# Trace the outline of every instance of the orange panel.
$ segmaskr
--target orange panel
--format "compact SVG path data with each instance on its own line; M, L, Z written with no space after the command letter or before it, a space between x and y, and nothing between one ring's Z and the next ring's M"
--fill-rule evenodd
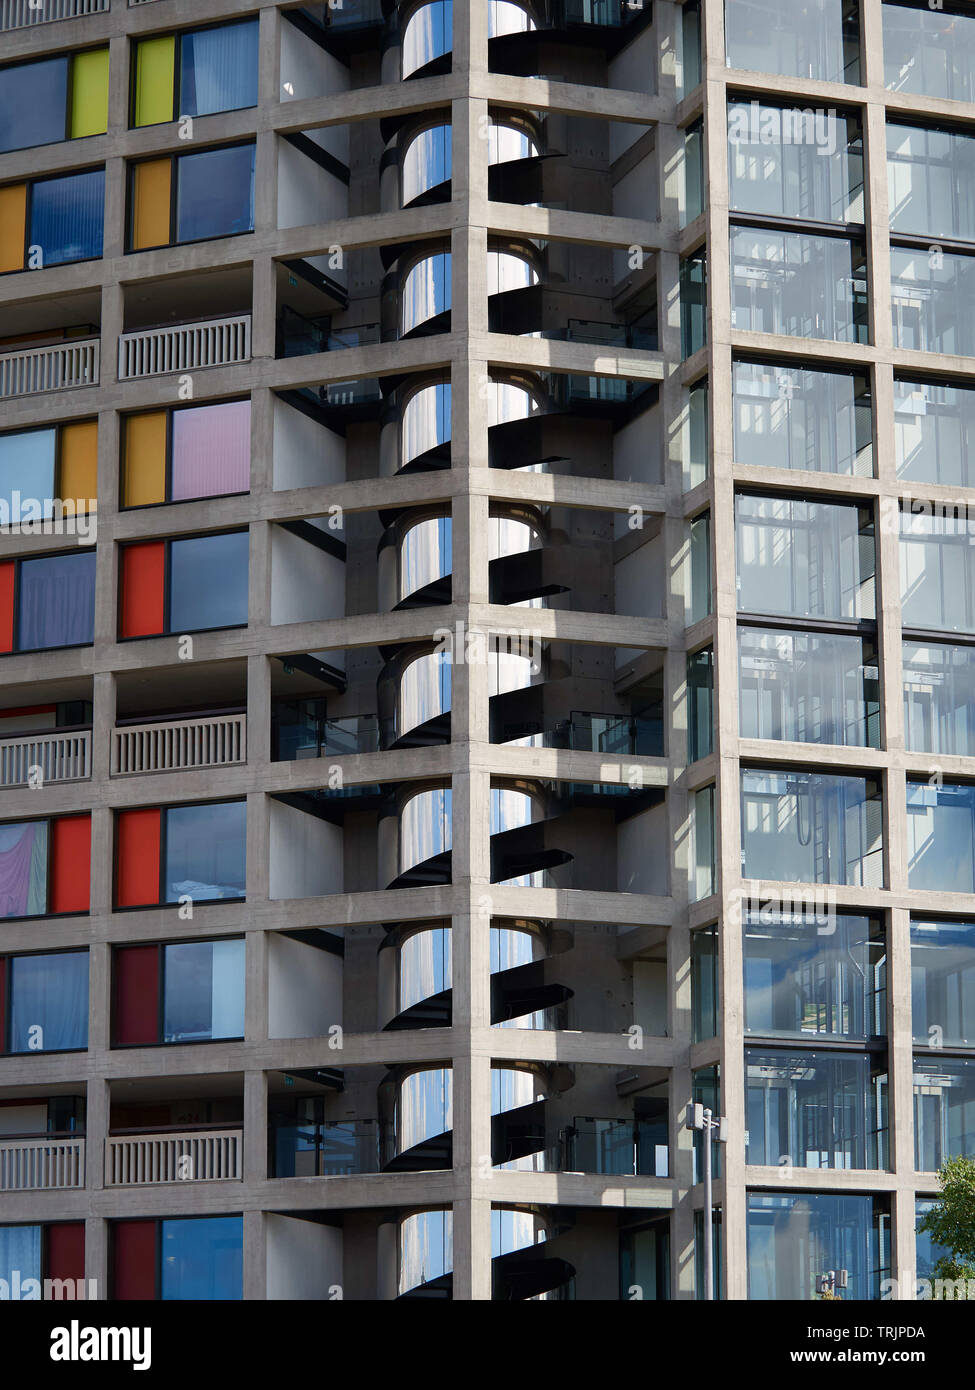
M52 862L50 911L54 913L69 912L88 912L90 905L90 876L91 820L90 814L60 817L52 821Z
M165 621L165 541L130 544L122 551L121 637L163 634Z
M59 492L62 500L72 499L79 514L97 509L97 421L85 421L62 426L60 440L60 467Z
M160 897L160 853L161 813L159 807L153 808L123 811L118 814L117 835L116 902L119 907L158 904Z
M0 562L0 652L11 652L13 648L15 569L15 561Z
M125 422L125 442L122 486L124 506L128 507L163 503L166 499L166 458L168 427L168 412L156 411L129 416Z
M171 176L172 166L169 157L137 164L133 170L131 221L131 250L169 245L170 239Z
M0 273L24 269L25 263L26 214L27 184L16 184L0 188Z

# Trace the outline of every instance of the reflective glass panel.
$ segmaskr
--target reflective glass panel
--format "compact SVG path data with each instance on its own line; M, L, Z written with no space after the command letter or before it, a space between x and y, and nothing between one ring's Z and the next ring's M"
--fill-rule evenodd
M245 942L239 938L207 942L171 943L164 946L164 983L163 1042L194 1042L244 1036Z
M247 624L248 547L248 532L186 538L172 542L170 548L170 632L181 633Z
M905 746L911 751L975 757L975 647L917 643L905 640L902 647L905 709Z
M398 1092L396 1126L396 1152L402 1153L426 1140L446 1133L452 1129L452 1073L448 1067L412 1072L401 1080Z
M423 131L409 144L402 161L402 203L404 207L427 191L451 179L451 126L442 124Z
M946 1058L926 1056L914 1058L914 1072L915 1166L919 1172L936 1172L950 1157L971 1156L975 1148L975 1058Z
M253 20L187 33L180 36L181 51L179 116L199 116L258 105L259 23Z
M417 794L409 799L402 809L400 821L400 872L404 873L413 867L450 850L452 843L451 788L435 788Z
M802 772L743 770L741 774L742 874L751 879L800 883L831 883L878 887L883 883L882 842L882 801L879 784L873 779Z
M857 121L823 109L772 106L755 101L728 104L729 192L731 210L792 219L808 219L820 222L864 222L862 135Z
M887 124L887 148L890 228L891 232L975 242L975 138L940 130L933 130L897 124Z
M742 737L840 745L879 746L879 671L873 645L856 636L843 634L808 634L782 630L739 628L740 733Z
M898 477L908 480L975 487L975 389L951 385L894 380L895 444Z
M431 1210L405 1217L400 1226L399 1290L402 1293L426 1283L430 1283L452 1272L452 1212L448 1210Z
M866 342L868 337L866 261L862 244L845 238L757 228L731 227L732 328L739 330L845 342Z
M843 620L873 618L875 611L875 562L874 529L870 510L855 505L824 503L784 497L775 498L740 495L736 499L736 532L738 559L738 606L740 611Z
M449 442L451 437L451 385L446 382L440 382L422 388L409 398L403 410L401 430L401 466L429 451Z
M20 576L18 648L23 651L87 644L93 642L95 590L95 554L92 549L79 553L30 559L20 563Z
M0 69L0 153L62 141L66 138L66 121L69 59L64 55L40 61L20 64Z
M975 893L975 786L945 784L941 786L908 782L907 792L908 884L911 889L967 893Z
M52 428L0 435L0 522L6 523L14 520L15 515L47 517L52 515L55 481L55 467L57 431ZM19 493L19 504L15 505L14 492ZM3 516L3 505L10 509L7 516Z
M913 1034L915 1042L929 1046L975 1046L975 923L911 920L911 966Z
M161 1221L161 1272L160 1295L162 1300L190 1300L197 1301L238 1300L242 1298L242 1262L243 1220L241 1216L181 1218Z
M165 808L165 901L173 902L185 896L200 901L243 897L245 889L246 801L234 801Z
M38 181L30 186L30 226L29 239L31 248L38 248L45 267L76 261L96 258L102 256L105 176L103 169Z
M420 325L451 309L451 254L447 252L424 258L411 267L404 282L401 297L401 334L405 335Z
M781 368L766 364L735 362L733 366L733 396L735 459L739 463L846 475L872 476L873 470L871 395L866 374L803 370L792 366Z
M864 1053L745 1049L746 1164L772 1166L786 1162L797 1168L827 1169L876 1168L886 1166L887 1115L885 1061Z
M859 16L857 0L808 0L800 6L784 6L777 0L725 0L725 31L728 66L737 68L802 78L851 83L859 82Z
M180 156L177 162L177 242L187 242L253 231L254 222L254 191L255 145L247 144Z
M879 1200L871 1196L807 1193L772 1194L748 1193L747 1222L748 1296L751 1300L776 1301L817 1300L820 1278L830 1270L845 1270L848 1281L843 1300L879 1300L882 1280L890 1273L890 1221Z
M882 4L885 75L886 87L895 91L968 102L975 101L975 15L936 7L919 0L914 5Z
M73 1050L87 1048L89 1007L89 965L88 950L41 955L15 956L10 960L10 1052Z
M907 503L901 514L900 556L902 620L905 627L975 632L975 514L969 521L967 504L962 504L956 509L949 501L941 514L935 514L936 503Z
M400 558L400 600L442 578L452 573L451 538L451 517L442 517L425 520L410 528L403 537Z
M452 47L452 0L435 0L412 13L402 39L402 74L404 78L441 56L450 52Z
M45 914L47 909L48 853L49 838L47 821L28 821L24 822L7 822L0 824L0 917L21 917Z
M970 356L975 355L975 257L942 251L933 257L928 250L900 248L892 246L890 252L894 346L899 348Z

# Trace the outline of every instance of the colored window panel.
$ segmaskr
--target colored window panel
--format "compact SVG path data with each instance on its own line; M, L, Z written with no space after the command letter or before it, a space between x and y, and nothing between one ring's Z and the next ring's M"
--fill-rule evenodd
M242 1296L242 1216L170 1219L161 1221L162 1269L160 1297L164 1300L240 1300Z
M181 72L179 114L197 116L255 106L258 98L258 21L252 20L239 24L227 25L181 35Z
M75 54L72 63L70 137L75 138L106 133L108 121L109 48L98 49Z
M100 257L103 247L104 192L105 182L104 169L39 181L31 186L30 245L39 249L44 267Z
M47 911L48 841L48 824L45 820L0 824L0 917L9 918L41 915Z
M87 815L59 817L51 823L52 845L52 866L50 890L50 909L51 913L88 912L90 904L90 869L91 817Z
M138 163L133 169L131 249L135 250L166 245L170 243L170 219L172 163L169 158Z
M65 140L65 118L68 78L68 61L66 57L57 57L41 61L21 64L0 70L0 153L61 141Z
M137 47L134 113L134 124L138 127L173 121L174 117L175 53L175 37L171 35L142 40Z
M228 534L181 539L171 543L170 612L169 631L180 633L247 624L248 532L236 532Z
M129 416L125 426L125 452L123 486L124 504L128 506L148 505L164 502L166 498L167 415L165 411Z
M10 1034L12 1052L73 1050L87 1047L88 1025L89 965L88 951L84 950L42 955L15 956L11 961Z
M172 500L240 493L249 490L250 470L250 401L245 401L178 410L173 413Z
M50 428L0 436L0 521L4 522L51 515L55 484L56 429ZM40 503L35 511L30 502ZM7 516L2 515L5 507L9 509ZM19 500L13 496L19 493Z
M156 1267L157 1225L155 1221L121 1221L114 1225L112 1233L112 1297L117 1300L154 1300L156 1296Z
M13 650L14 623L14 604L16 573L15 561L0 562L0 652L9 652Z
M26 560L20 565L19 622L19 650L35 650L86 644L93 642L95 587L95 552L91 550L85 552Z
M178 161L177 216L177 240L181 243L253 231L255 145L250 144L207 151L180 157Z
M63 426L61 431L59 492L62 499L70 499L75 502L78 513L97 510L97 421L86 421Z
M27 184L16 184L0 188L0 273L24 269L25 257L26 211Z
M158 807L119 812L117 824L117 871L116 898L119 907L152 905L159 902L160 837L161 814Z
M85 1228L82 1222L51 1223L45 1231L47 1247L45 1266L45 1276L49 1279L83 1279L85 1272Z
M165 900L172 903L186 896L196 901L239 898L245 894L246 820L246 802L241 801L172 807L166 810Z
M122 558L121 635L127 637L161 634L165 628L165 542L151 542L124 547Z
M28 1279L40 1280L42 1271L42 1229L40 1225L13 1225L0 1227L0 1278L6 1282L8 1289L18 1276L21 1289Z
M115 998L114 1027L114 1044L119 1045L149 1045L159 1041L159 948L154 945L121 948L115 953L114 968Z
M163 1042L190 1042L242 1037L244 1033L245 943L242 938L226 941L176 943L165 945Z

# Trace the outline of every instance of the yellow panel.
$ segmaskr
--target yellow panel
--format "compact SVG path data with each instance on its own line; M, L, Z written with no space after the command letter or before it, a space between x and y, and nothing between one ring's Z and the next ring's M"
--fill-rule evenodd
M126 422L123 480L123 505L127 507L165 502L165 485L167 430L167 412L161 411L130 416Z
M62 426L60 440L60 467L59 488L61 499L74 499L78 513L97 510L97 421L86 421Z
M26 183L0 187L0 273L24 269L25 257L26 202L27 188Z
M75 138L106 133L108 122L109 49L105 48L77 53L73 56L71 68L71 110L70 137Z
M170 244L171 159L165 158L141 163L134 168L132 199L132 234L131 249L136 250Z
M142 40L137 46L134 112L134 124L138 127L173 121L174 117L175 89L175 35Z

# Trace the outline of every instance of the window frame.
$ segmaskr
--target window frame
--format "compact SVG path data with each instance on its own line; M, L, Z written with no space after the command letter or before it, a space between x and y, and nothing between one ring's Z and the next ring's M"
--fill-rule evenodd
M255 208L252 203L252 227L243 230L222 232L215 236L178 240L179 163L182 158L248 147L254 152L255 176L256 181L256 135L198 149L184 150L127 161L126 192L127 205L125 223L126 256L183 246L201 245L217 240L254 235ZM142 165L160 163L166 160L170 162L169 241L151 246L136 247L132 246L134 227L135 205L134 191L136 170ZM29 213L27 223L29 228Z
M55 144L68 143L77 139L93 139L108 133L107 131L89 135L72 136L70 130L73 111L75 72L75 58L81 55L104 51L107 55L110 51L110 45L106 42L43 55L20 59L4 64L0 68L0 81L8 70L56 61L66 63L65 86L65 106L63 118L63 134L59 139L30 145L19 145L1 153L8 154L30 150L47 148Z
M196 800L184 800L162 804L117 807L113 819L113 840L112 849L113 881L112 912L127 912L177 908L181 905L178 900L168 901L164 895L165 886L168 825L168 810L187 807L198 808L242 803L246 807L246 796L232 796L200 801ZM118 901L119 847L119 832L120 816L130 810L156 810L160 811L158 897L156 903L132 904L122 905ZM246 901L246 882L245 878L245 892L235 898L221 899L202 899L193 906L208 906L210 902L241 903ZM246 869L246 833L247 823L245 810L245 873Z
M247 403L250 407L253 399L250 393L215 400L203 401L194 400L190 403L164 406L160 409L137 410L124 415L122 429L122 445L119 467L119 482L120 512L157 509L164 506L181 505L208 500L215 498L249 496L251 489L241 492L212 494L176 499L172 498L174 432L173 417L178 411L203 408L214 406ZM164 461L164 486L166 495L161 502L127 504L124 500L128 442L127 437L129 422L138 417L164 413L166 418L166 437Z
M177 110L182 89L183 63L183 37L214 30L249 25L259 26L259 19L255 15L235 16L203 24L165 32L141 34L133 38L129 64L130 70L130 86L128 108L128 130L157 129L162 125L180 121L186 113ZM137 93L139 70L139 50L142 43L150 39L174 38L174 76L172 98L172 115L167 121L155 122L140 125L136 124ZM246 106L225 108L208 113L204 116L191 115L190 119L195 120L242 110L255 110L259 104L259 89L258 100ZM258 53L260 50L260 37L258 28Z
M52 500L58 499L64 501L62 482L63 450L63 431L73 425L94 424L97 430L98 416L94 415L68 420L57 420L52 424L32 424L25 427L0 431L0 447L5 439L54 430L55 436L53 471ZM90 515L93 513L85 512L74 515ZM38 558L34 556L25 556L19 558Z
M182 938L144 942L119 942L112 945L112 958L110 1003L110 1051L116 1051L149 1048L188 1046L206 1046L230 1042L242 1042L246 1035L179 1041L168 1040L163 1037L166 999L166 947L172 945L214 944L220 942L235 940L246 942L246 934L242 931L218 936ZM125 1043L117 1041L118 1015L118 997L116 964L119 954L127 949L144 949L152 947L156 953L157 1015L157 1036L154 1042ZM245 967L243 985L245 1007L247 991L245 954ZM116 908L115 911L133 911L137 908ZM159 906L179 906L165 903Z
M35 1055L61 1055L69 1053L88 1052L90 1045L87 1016L85 1020L86 1040L84 1047L76 1048L43 1048L36 1054L28 1049L16 1052L11 1049L11 1024L13 992L13 971L11 963L15 960L33 956L72 955L85 955L89 961L88 999L90 1011L91 989L90 966L90 947L86 946L53 949L15 950L0 956L0 997L3 1001L3 1026L0 1035L0 1058L11 1058ZM39 1224L34 1223L2 1223L7 1224ZM29 920L22 918L2 920Z
M44 174L4 183L3 188L23 186L25 191L23 260L21 266L5 271L0 271L0 277L28 273L35 273L39 270L54 269L69 265L85 264L104 259L104 228L105 224L104 187L103 182L102 228L102 250L96 255L77 258L65 261L59 261L49 266L46 262L32 271L28 265L30 247L35 244L31 239L35 185L43 183L101 172L104 181L105 164L96 165L83 168L49 172ZM77 137L85 139L98 137Z
M22 593L22 581L21 577L23 564L40 559L56 559L79 554L90 554L95 558L95 549L92 545L68 551L41 552L10 557L9 563L14 563L12 631L13 641L10 651L0 653L0 659L25 654L77 650L94 645L94 631L89 641L68 644L64 646L24 648L20 644L20 609Z
M250 533L249 524L215 532L195 533L153 539L123 542L119 548L122 554L132 546L160 543L164 546L164 577L163 608L164 628L162 632L128 635L122 633L125 569L124 561L119 566L117 602L117 642L139 641L180 635L171 626L172 545L177 541L205 539L210 536L221 536ZM244 622L212 627L191 629L192 635L247 629L251 616L249 612ZM169 503L144 504L150 506L174 505ZM198 502L204 499L184 499L188 502Z

